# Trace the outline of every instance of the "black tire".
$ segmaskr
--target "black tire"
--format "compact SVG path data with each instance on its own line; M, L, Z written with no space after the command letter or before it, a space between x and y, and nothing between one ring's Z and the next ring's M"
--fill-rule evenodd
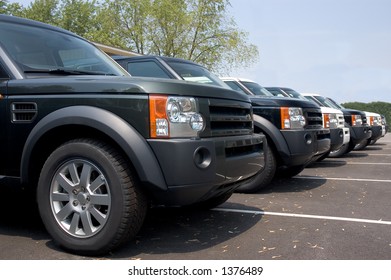
M305 166L304 165L300 165L298 166L292 166L288 168L284 169L278 170L276 174L276 177L281 178L290 178L297 175L304 170Z
M327 158L328 156L329 158L330 151L327 152L321 156L316 160L316 162L320 162Z
M128 165L121 155L109 146L99 141L88 139L78 139L66 143L58 148L49 156L42 169L37 188L37 199L39 211L45 227L56 243L70 252L85 255L104 255L138 233L146 214L147 208L147 197L140 191L135 179Z
M357 151L365 149L371 142L371 139L366 139L368 140L365 140L361 142L354 147L354 150Z
M197 209L208 210L216 207L224 203L225 202L232 196L233 192L227 192L212 198L187 206L184 208Z
M371 140L369 144L370 145L374 145L377 141L378 139L374 140Z
M355 146L357 145L355 144L353 144L351 140L347 145L348 145L348 149L347 149L346 153L348 153L354 150Z
M335 150L331 150L328 157L333 158L337 158L342 156L348 152L349 146L348 144L343 144L340 148Z
M263 189L269 185L273 179L275 175L277 165L275 156L273 151L271 147L268 147L265 156L265 165L264 169L256 174L252 180L243 184L235 190L235 192L244 193L254 193L259 191Z

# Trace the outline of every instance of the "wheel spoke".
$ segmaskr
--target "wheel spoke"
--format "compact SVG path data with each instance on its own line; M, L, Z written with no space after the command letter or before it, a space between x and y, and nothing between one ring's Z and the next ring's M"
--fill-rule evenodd
M57 214L56 212L56 216L59 221L63 221L65 219L74 211L72 206L71 203L67 203Z
M69 195L66 193L62 193L54 192L56 193L52 193L52 200L55 201L63 201L61 202L69 201Z
M79 223L80 217L79 213L75 213L72 218L72 219L69 230L72 234L76 234L76 230L78 229L78 225Z
M90 212L85 211L81 213L81 220L83 228L84 231L87 236L91 235L93 232L93 227L89 213Z
M105 222L107 215L105 215L97 210L97 209L93 207L91 208L90 209L90 214L98 221L100 225L103 225Z
M83 164L83 166L80 179L80 183L85 187L87 187L89 185L90 181L91 167L89 164Z
M71 193L72 190L74 186L73 183L68 180L64 175L65 174L60 173L58 175L57 173L56 180L57 182L66 192Z
M74 184L78 184L80 181L80 180L79 176L77 172L77 168L75 164L76 163L71 163L73 164L69 164L68 167L69 173L71 177L72 181Z
M98 176L91 184L89 188L90 192L93 193L101 186L106 183L105 182L105 181L103 176Z
M90 201L91 204L96 205L102 205L109 206L111 203L109 195L105 194L106 195L96 194L92 194L94 195L90 195L91 200Z

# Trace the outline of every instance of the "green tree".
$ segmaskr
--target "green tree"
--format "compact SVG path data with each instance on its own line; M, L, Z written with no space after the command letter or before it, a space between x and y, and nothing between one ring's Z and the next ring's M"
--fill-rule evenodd
M0 8L8 13L36 20L65 28L90 40L144 54L151 54L188 59L203 65L217 74L227 74L234 69L247 67L258 60L259 54L256 46L248 42L248 33L239 29L234 20L227 12L230 5L229 0L104 0L103 4L95 0L90 1L82 0L35 0L26 9L20 6L13 6L12 11L5 0L1 0Z
M0 0L0 14L4 14L18 16L23 16L22 12L23 8L19 3L8 3L8 1L2 0Z
M0 0L0 14L6 14L7 12L7 1Z
M84 37L91 37L91 27L94 26L96 18L96 1L72 0L63 0L60 5L60 11L58 18L58 25L65 29Z
M374 112L385 116L388 123L390 123L391 121L391 103L383 102L373 102L369 103L355 102L348 102L346 103L340 104L346 108L349 108L363 111Z
M228 16L227 8L230 4L228 0L125 0L113 1L107 0L98 14L100 25L93 38L101 43L110 44L144 54L151 54L182 58L194 61L203 65L211 70L220 74L227 73L233 69L248 66L258 60L259 54L256 46L248 43L248 34L238 29L234 19Z
M151 2L148 0L135 0L129 1L125 0L113 1L107 0L100 8L97 14L96 23L91 32L91 36L93 40L101 43L129 50L143 54L149 49L147 35L148 33L147 28L150 21L149 14L151 7Z
M23 17L31 19L58 26L59 24L60 11L59 8L59 0L36 0L30 3L28 7L24 9L22 15Z

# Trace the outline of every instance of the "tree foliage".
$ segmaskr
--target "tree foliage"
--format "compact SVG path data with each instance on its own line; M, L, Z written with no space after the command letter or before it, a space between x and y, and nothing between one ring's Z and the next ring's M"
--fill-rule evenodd
M19 5L12 5L3 0L0 0L0 8L4 13L16 15L44 22L61 27L76 33L90 40L144 54L150 54L183 58L199 63L219 74L228 74L231 70L248 67L259 59L258 47L248 42L248 33L239 29L234 20L228 13L229 0L103 0L102 4L94 0L90 1L82 0L35 0L28 7L24 8Z
M10 15L21 16L22 6L18 3L8 3L8 1L4 0L0 0L0 14L6 14Z
M59 7L59 1L57 0L35 0L34 2L30 3L29 7L23 10L21 16L31 19L47 23L53 25L59 25L60 12Z
M2 0L0 0L0 13L3 14L7 13L7 9L6 11L7 6L7 2Z
M373 102L369 103L355 102L348 102L346 103L340 104L346 108L349 108L363 111L374 112L385 116L388 123L390 123L391 121L391 103L383 102Z

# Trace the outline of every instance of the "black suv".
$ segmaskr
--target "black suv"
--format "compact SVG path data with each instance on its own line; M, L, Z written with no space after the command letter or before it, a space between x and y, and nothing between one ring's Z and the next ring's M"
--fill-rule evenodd
M254 180L239 187L236 191L247 192L254 192L267 186L275 176L291 177L302 171L306 165L326 154L330 148L330 130L322 127L322 115L320 107L309 101L275 97L271 94L258 89L253 92L239 81L233 78L221 79L202 66L191 61L175 58L156 56L136 56L132 57L114 57L116 61L132 75L174 79L213 85L225 88L229 87L251 98L254 112L254 132L266 134L268 145L266 156L266 163L265 167Z
M340 156L351 151L358 145L362 143L366 143L372 136L372 131L367 119L365 112L357 110L345 108L332 99L327 97L317 97L317 100L326 106L327 106L341 110L343 112L346 125L350 128L350 142L339 149L334 151L329 156L334 157Z
M82 254L101 254L106 253L136 235L142 225L148 205L213 207L226 201L236 189L254 177L264 166L264 135L253 133L252 107L249 99L238 93L223 88L184 82L143 78L133 78L108 56L86 40L65 30L30 20L0 15L0 180L15 178L25 187L34 190L42 220L54 240L68 250Z

